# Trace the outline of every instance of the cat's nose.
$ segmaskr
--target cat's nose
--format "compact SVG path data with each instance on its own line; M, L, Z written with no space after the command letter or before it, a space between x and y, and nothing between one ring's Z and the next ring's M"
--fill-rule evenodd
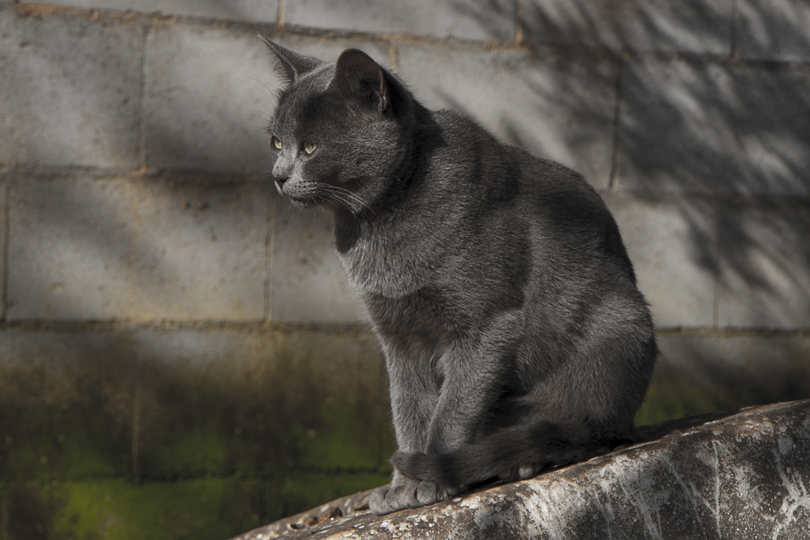
M289 177L292 171L292 163L283 156L280 156L274 165L272 173L277 189L281 192L282 187Z

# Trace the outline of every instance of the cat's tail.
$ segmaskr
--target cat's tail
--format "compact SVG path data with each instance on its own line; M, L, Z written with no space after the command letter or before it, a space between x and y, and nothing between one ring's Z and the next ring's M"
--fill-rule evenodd
M565 465L581 461L608 451L619 444L630 441L605 437L588 425L581 423L555 423L542 421L531 425L519 425L499 430L470 445L449 453L435 454L396 452L389 462L406 476L451 487L467 486L498 477L531 476L547 467ZM530 474L523 473L528 469Z

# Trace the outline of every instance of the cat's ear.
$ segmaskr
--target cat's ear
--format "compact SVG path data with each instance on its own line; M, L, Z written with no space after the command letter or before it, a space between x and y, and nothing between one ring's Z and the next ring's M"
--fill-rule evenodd
M269 40L260 34L258 37L263 41L274 54L277 60L276 65L278 76L283 79L285 83L293 83L302 75L314 69L324 62L315 58L301 55L283 47Z
M341 53L337 61L335 74L329 88L336 88L350 95L358 97L363 105L372 107L383 113L389 105L388 87L382 70L378 64L365 53L357 49L347 49Z

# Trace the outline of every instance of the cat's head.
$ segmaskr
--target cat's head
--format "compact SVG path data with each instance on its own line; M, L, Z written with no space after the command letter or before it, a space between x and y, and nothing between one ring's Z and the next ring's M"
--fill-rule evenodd
M334 64L295 53L275 43L262 38L275 56L279 75L285 84L279 95L278 105L269 123L270 149L275 158L272 174L278 191L302 206L321 205L347 209L355 215L371 207L388 189L401 168L408 150L409 120L412 99L402 85L365 53L356 49L344 50Z

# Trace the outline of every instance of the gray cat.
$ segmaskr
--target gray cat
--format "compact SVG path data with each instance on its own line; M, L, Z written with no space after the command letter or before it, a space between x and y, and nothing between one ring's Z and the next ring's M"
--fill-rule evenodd
M392 456L393 480L373 493L369 506L377 514L434 503L485 480L527 478L547 468L583 460L634 438L634 415L644 399L657 352L650 312L639 290L616 224L600 197L577 172L500 143L471 119L452 111L429 111L391 74L358 49L345 50L334 64L297 54L265 39L275 56L280 76L286 81L269 127L275 162L272 173L278 191L302 207L322 206L333 212L337 252L352 285L364 302L385 353L393 421L399 450Z

